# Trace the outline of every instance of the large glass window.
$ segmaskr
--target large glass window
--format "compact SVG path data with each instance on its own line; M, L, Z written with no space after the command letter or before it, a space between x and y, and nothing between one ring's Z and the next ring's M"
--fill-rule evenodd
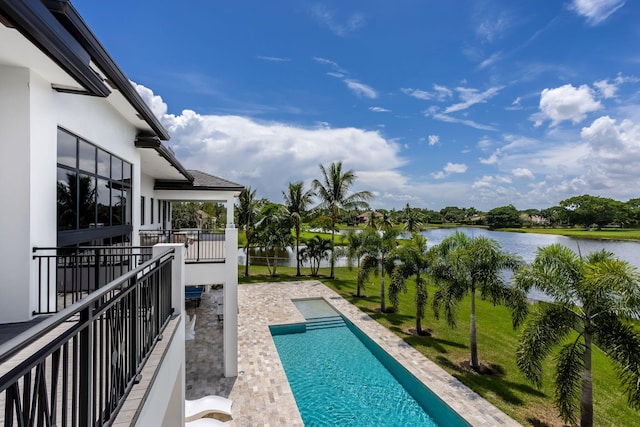
M129 241L130 237L125 235L131 233L131 216L132 204L130 200L132 194L131 187L132 165L129 163L62 129L58 129L57 148L57 195L58 239L64 243L84 243L83 236L95 243L99 241Z

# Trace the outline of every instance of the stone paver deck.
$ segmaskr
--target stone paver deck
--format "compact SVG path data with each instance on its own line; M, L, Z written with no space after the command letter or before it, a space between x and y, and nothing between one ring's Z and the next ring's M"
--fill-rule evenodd
M233 419L229 421L229 426L299 426L303 424L269 330L268 325L304 322L303 318L290 299L317 297L323 298L377 343L473 426L515 426L520 425L403 341L397 336L318 281L299 282L271 283L240 285L238 289L239 311L239 355L238 360L239 374L237 378L224 378L222 363L222 323L218 322L212 302L215 291L204 294L202 305L197 309L196 338L192 341L187 341L186 353L187 361L187 399L193 399L209 394L218 394L233 399Z

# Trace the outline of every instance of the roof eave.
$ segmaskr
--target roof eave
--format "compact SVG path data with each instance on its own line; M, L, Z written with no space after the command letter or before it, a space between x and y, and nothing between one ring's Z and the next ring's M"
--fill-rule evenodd
M110 81L122 94L140 115L142 119L146 122L161 140L170 140L170 135L138 93L128 79L93 33L73 6L68 0L45 0L44 2L49 11L55 15L58 20L80 44L88 53L93 61L105 74Z
M158 137L150 136L138 136L135 141L135 148L149 148L154 149L185 177L191 184L194 180L194 178L176 158L172 151L168 147L164 146Z
M20 1L0 0L0 12L4 18L10 22L22 35L28 39L57 64L86 90L84 94L102 97L108 96L111 92L102 79L90 66L91 56L85 49L51 13L40 0L26 0Z

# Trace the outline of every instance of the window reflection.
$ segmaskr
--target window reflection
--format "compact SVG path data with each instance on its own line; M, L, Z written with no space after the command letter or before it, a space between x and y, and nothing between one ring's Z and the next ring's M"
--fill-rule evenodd
M57 174L57 208L58 230L70 230L76 228L77 210L76 183L77 179L76 173L58 167Z
M79 140L79 144L78 155L79 162L78 167L82 170L91 173L95 174L96 170L96 147L83 140Z
M96 221L95 208L95 198L96 194L95 177L91 176L80 174L77 181L78 189L78 208L79 228L84 228L93 227Z

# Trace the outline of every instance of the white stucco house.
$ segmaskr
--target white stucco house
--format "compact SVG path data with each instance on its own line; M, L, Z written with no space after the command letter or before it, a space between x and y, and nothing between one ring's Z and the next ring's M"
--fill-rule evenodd
M0 198L3 202L0 211L0 415L2 425L16 425L43 417L55 425L182 425L184 403L184 286L217 283L224 285L224 334L225 376L237 375L237 230L234 224L234 202L243 186L200 171L186 170L166 144L170 136L68 0L0 0ZM192 260L183 240L170 239L172 201L210 201L225 204L227 223L214 239L217 256ZM155 234L153 253L141 247L141 235Z

